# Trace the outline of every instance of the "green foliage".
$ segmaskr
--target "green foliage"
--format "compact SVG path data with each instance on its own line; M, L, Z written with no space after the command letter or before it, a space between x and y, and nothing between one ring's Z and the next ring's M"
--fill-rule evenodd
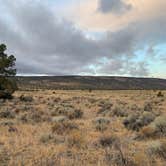
M17 86L15 81L13 77L16 75L16 71L15 66L16 58L12 55L8 56L5 52L7 49L6 45L2 44L0 46L0 98L11 98L12 93L14 93L14 92L17 88Z

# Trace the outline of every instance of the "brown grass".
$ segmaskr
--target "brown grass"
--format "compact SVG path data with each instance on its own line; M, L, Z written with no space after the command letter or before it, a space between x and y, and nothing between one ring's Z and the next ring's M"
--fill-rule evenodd
M165 151L161 156L161 151L153 153L153 162L147 151L147 149L152 141L157 141L161 139L166 139L166 134L158 135L161 137L154 137L154 131L150 127L151 123L162 126L163 128L163 120L157 118L166 116L166 92L162 90L163 97L157 97L158 92L150 91L87 91L74 91L47 90L43 91L17 91L14 95L14 99L0 102L0 165L19 166L23 165L28 166L39 166L44 165L48 166L52 165L69 166L77 165L82 166L90 166L94 165L103 166L111 165L120 166L149 166L153 165L157 166L166 165L164 158L165 156ZM139 131L129 130L123 124L124 119L132 114L137 114L139 118L137 123L140 124L140 119L144 122ZM20 96L28 97L29 101L20 100ZM104 127L104 130L96 130L96 124L100 128ZM96 122L96 119L99 119L102 118L101 123ZM140 134L142 139L136 139ZM149 117L154 114L154 118ZM31 96L33 100L30 100ZM146 103L152 103L150 105Z

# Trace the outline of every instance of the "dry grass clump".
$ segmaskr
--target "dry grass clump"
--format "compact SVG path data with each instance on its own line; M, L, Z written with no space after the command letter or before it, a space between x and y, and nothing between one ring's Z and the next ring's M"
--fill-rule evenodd
M163 159L166 160L166 140L155 140L157 141L153 141L149 143L148 142L147 153L149 156L150 157L158 157Z
M134 162L130 156L129 158L129 153L128 155L125 151L124 153L124 148L121 143L119 138L115 136L106 136L103 143L105 150L105 161L106 165L124 166L136 166L135 161Z
M161 139L166 139L166 120L165 116L166 106L165 108L166 101L164 97L158 98L155 91L97 91L95 90L91 93L84 91L46 90L32 91L18 91L14 94L14 98L11 100L0 101L0 165L9 166L21 165L36 166L46 165L47 166L53 165L72 166L78 165L81 166L87 165L110 166L158 166L165 165L165 143L163 144ZM159 139L160 144L157 148L153 148L146 145L149 141ZM24 97L31 96L33 99L22 101L19 97L23 94ZM162 94L166 93L162 90ZM150 149L147 153L146 149ZM12 119L12 114L14 115Z
M111 147L115 145L115 144L119 144L119 139L116 135L110 134L104 134L99 138L98 142L100 146L101 145L103 147Z
M150 125L144 127L140 130L139 137L139 138L143 139L144 138L151 138L155 136L155 128Z
M63 136L57 135L50 133L47 133L43 134L40 138L40 142L45 144L52 143L56 144L63 143L65 142L65 138Z
M128 158L126 154L126 157L120 150L116 150L114 151L109 153L108 150L105 155L106 164L104 165L108 166L112 166L110 165L117 166L137 166L136 164L134 160L133 162L133 160ZM138 166L142 166L143 165L138 165Z
M67 139L67 146L70 148L74 147L79 148L81 148L85 146L85 139L84 134L80 131L76 130L78 131L74 130L76 131L71 131L68 136Z
M0 165L5 166L7 166L8 165L10 161L10 157L8 152L7 149L1 147L0 150Z
M96 118L92 121L94 125L96 130L99 131L103 132L104 131L108 128L108 126L110 123L110 118L102 117L98 117Z
M72 130L78 130L78 125L76 123L69 121L66 121L62 122L55 122L52 126L52 133L55 133L61 135L70 133Z
M151 157L149 162L149 157L148 159L147 155L145 151L140 151L135 153L134 153L132 157L132 161L134 161L134 164L132 165L137 166L151 166L152 160L151 162Z

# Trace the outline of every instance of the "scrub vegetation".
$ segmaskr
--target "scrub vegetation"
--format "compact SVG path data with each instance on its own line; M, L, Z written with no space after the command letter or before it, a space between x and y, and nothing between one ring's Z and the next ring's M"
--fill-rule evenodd
M161 166L166 164L166 106L166 91L130 91L106 91L102 90L98 91L80 90L55 90L21 91L17 90L13 95L13 99L0 99L0 165L19 166L17 165L39 166L44 165L48 166L55 165L69 166L76 165L91 165L108 166L112 165L119 166ZM162 96L157 94L162 93Z

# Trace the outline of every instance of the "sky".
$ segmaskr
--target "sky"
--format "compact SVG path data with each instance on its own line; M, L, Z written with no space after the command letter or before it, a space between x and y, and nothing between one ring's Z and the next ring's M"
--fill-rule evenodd
M166 78L166 4L166 0L43 0L0 0L0 43L6 44L8 49L7 53L15 55L17 59L16 66L18 75L92 75L96 76L100 75L111 76L153 77L162 78Z

